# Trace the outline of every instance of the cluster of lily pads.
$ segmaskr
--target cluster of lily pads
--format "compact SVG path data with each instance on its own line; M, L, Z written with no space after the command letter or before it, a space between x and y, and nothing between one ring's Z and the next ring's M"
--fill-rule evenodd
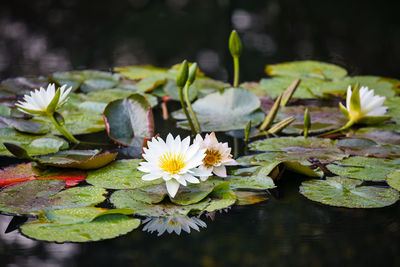
M241 41L234 31L230 39L229 46L234 62L235 75L233 85L206 77L194 63L183 62L168 69L149 66L116 66L112 72L89 70L51 73L46 77L22 77L3 80L0 84L0 153L2 157L16 157L24 163L7 167L0 171L0 211L5 214L30 218L19 227L23 234L34 239L61 242L85 242L117 237L144 225L143 230L160 234L196 230L206 226L200 216L215 216L215 212L226 210L232 206L254 204L268 199L268 190L275 188L284 171L292 171L291 177L299 176L304 179L298 191L312 201L332 206L351 208L377 208L392 205L398 201L400 186L400 81L376 76L349 76L344 68L332 64L313 61L300 61L268 65L265 72L271 77L255 82L239 83L239 58L241 54ZM161 112L165 120L175 120L178 128L191 131L184 137L169 135L164 139L156 134L153 112ZM245 155L234 160L227 143L219 143L214 132L221 132L233 137L235 144L240 138L245 142ZM170 112L173 101L179 101L181 109Z

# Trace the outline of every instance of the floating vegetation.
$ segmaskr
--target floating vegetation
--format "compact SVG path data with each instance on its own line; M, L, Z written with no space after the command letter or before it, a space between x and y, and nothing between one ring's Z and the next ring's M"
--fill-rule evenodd
M350 76L344 68L328 63L312 61L298 61L268 65L265 70L269 77L256 82L239 83L239 61L242 45L237 32L233 32L228 46L233 57L234 75L232 84L207 78L195 63L185 61L170 68L161 68L150 66L123 66L114 68L114 73L92 70L51 73L46 77L23 77L7 79L0 82L0 156L14 157L25 162L0 169L0 210L3 214L30 217L29 221L20 226L22 234L34 239L58 242L79 242L96 241L124 235L142 225L142 230L156 234L198 231L206 226L203 216L214 218L216 211L226 211L237 205L251 205L265 201L274 196L285 171L302 178L300 194L312 201L335 207L358 208L377 208L389 206L398 201L400 185L400 101L398 80L372 76ZM170 118L168 108L172 111L174 127L154 120L153 113L161 113L164 119ZM228 135L233 137L232 148L225 141ZM158 135L158 131L172 134Z

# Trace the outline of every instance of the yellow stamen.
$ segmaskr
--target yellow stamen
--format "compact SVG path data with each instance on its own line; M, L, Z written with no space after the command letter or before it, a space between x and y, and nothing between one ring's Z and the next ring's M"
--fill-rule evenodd
M181 154L177 154L169 152L167 152L159 158L159 167L165 171L170 173L172 174L176 174L182 169L186 166L185 159L185 157Z
M207 149L205 153L207 154L203 160L203 162L204 166L208 168L213 166L215 164L221 162L222 158L222 156L218 150L211 149Z

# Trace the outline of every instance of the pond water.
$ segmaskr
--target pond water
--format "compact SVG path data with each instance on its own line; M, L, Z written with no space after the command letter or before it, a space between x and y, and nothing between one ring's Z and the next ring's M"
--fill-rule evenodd
M110 5L108 1L62 1L55 3L51 1L10 1L0 4L0 78L27 75L43 75L55 71L90 68L107 70L115 65L134 64L149 64L168 67L185 58L198 61L201 69L212 77L223 80L231 80L231 60L225 43L233 26L237 28L245 46L241 63L241 80L254 80L264 76L264 66L269 63L300 59L315 59L343 65L354 74L371 74L400 78L397 67L400 60L400 29L394 6L338 1L334 5L318 1L247 1L215 1L190 3L184 0L153 1L131 0ZM0 253L2 266L222 266L351 266L400 266L400 202L382 209L350 209L329 207L307 200L297 191L304 177L286 171L277 188L271 191L267 201L252 206L234 207L226 212L217 213L214 219L201 217L208 227L189 233L157 235L142 231L141 227L126 235L112 240L80 244L59 244L36 241L24 237L17 231L4 233L13 217L0 215ZM172 123L162 121L159 109L155 109L157 131L164 137ZM9 166L12 162L3 158L0 167ZM224 135L225 140L233 147L233 140ZM188 131L174 131L187 136ZM239 144L239 150L243 151L243 144Z

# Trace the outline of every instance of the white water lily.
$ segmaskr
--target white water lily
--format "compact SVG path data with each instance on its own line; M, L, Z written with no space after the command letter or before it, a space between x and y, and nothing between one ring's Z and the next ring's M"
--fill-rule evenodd
M66 88L66 84L59 88L59 92L55 89L55 84L49 84L46 90L42 86L39 90L35 90L24 96L24 101L19 101L16 105L20 111L30 114L37 114L41 115L50 114L54 113L54 111L65 103L68 99L67 97L73 87Z
M174 232L179 236L182 230L190 234L192 228L197 231L201 231L200 230L199 226L204 228L207 227L206 223L197 217L192 217L184 216L182 217L150 217L143 220L144 228L143 226L143 231L147 231L151 233L158 232L158 236L161 236L166 230L169 234Z
M174 139L170 133L165 142L160 137L154 138L147 143L148 148L144 148L144 152L142 155L146 161L140 163L138 170L147 173L141 178L144 180L153 180L161 178L165 180L168 193L171 197L175 196L181 184L186 187L187 183L200 183L199 179L195 177L209 176L211 173L198 168L203 162L204 157L206 156L205 149L201 149L197 143L190 145L190 136L182 140L179 135Z
M353 91L350 85L347 90L346 107L344 107L340 102L340 108L343 113L348 119L354 123L373 123L385 120L389 118L388 116L384 116L387 110L387 106L382 106L386 98L378 95L374 95L374 90L368 90L368 87L355 88Z
M231 149L227 143L218 142L214 132L210 134L206 134L204 139L198 134L195 139L194 143L199 144L200 148L205 149L205 153L206 155L203 160L203 164L200 167L200 169L211 172L220 177L227 177L226 168L225 166L231 166L239 164L233 159L231 153L230 155ZM204 181L209 177L200 177Z

